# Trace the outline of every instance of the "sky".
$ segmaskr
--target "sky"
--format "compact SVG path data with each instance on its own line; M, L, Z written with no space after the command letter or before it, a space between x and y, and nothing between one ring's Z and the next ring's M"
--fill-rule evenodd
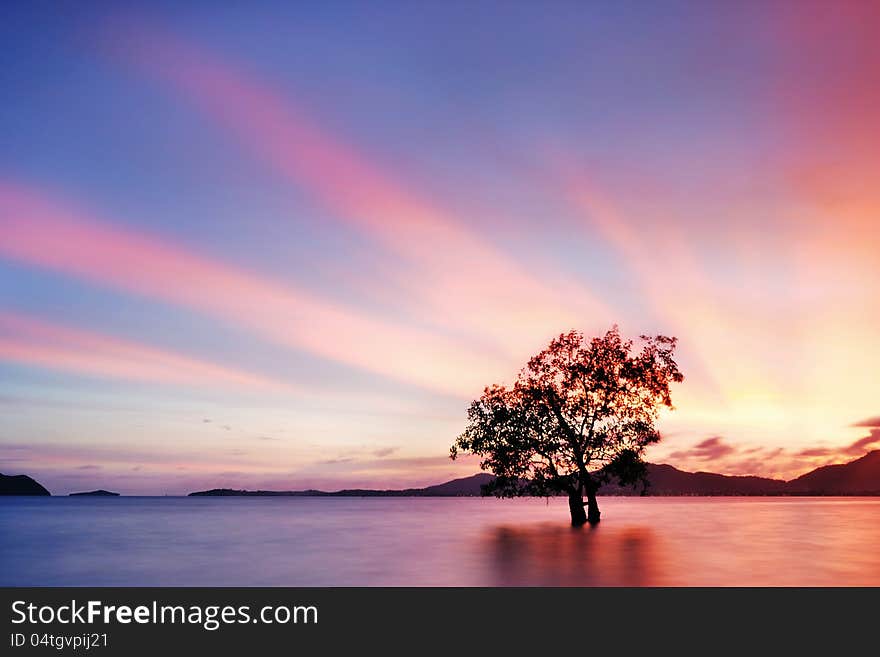
M11 1L0 13L0 472L33 476L55 494L102 488L129 494L179 494L203 488L418 487L477 472L474 459L448 460L448 448L465 426L467 404L490 383L511 383L528 358L569 328L598 335L617 323L625 335L674 334L685 381L673 390L674 410L661 416L662 441L647 458L689 469L790 478L822 464L849 461L880 445L880 185L880 46L875 37L880 11L874 2L565 2L101 3Z

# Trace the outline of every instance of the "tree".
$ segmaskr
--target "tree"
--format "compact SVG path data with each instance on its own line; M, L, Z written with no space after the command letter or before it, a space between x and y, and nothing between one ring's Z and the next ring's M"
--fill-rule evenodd
M481 456L480 467L497 475L486 491L500 497L567 494L573 526L599 523L600 513L595 495L602 484L616 478L622 485L647 485L643 455L646 447L661 438L654 425L661 407L671 408L670 383L684 381L673 356L677 338L641 336L641 351L634 350L633 340L623 340L616 325L603 336L587 339L577 330L559 336L528 362L511 388L499 385L486 386L481 398L470 403L467 426L449 451L453 460L461 450Z

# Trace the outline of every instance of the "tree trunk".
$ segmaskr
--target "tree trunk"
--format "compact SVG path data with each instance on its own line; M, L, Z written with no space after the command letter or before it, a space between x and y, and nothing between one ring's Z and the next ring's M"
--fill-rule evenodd
M600 513L596 497L596 490L592 487L587 488L587 496L588 500L587 503L588 508L587 519L592 526L600 522Z
M585 511L583 498L580 492L571 492L569 495L569 505L571 516L571 520L572 526L578 527L587 523L588 519ZM598 514L598 507L595 512Z

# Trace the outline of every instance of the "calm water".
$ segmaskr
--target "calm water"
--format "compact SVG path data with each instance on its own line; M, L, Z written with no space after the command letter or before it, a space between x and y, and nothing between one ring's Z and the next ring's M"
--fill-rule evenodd
M0 585L358 585L880 585L880 498L611 498L602 500L603 522L595 529L574 530L568 526L565 500L442 498L0 498Z

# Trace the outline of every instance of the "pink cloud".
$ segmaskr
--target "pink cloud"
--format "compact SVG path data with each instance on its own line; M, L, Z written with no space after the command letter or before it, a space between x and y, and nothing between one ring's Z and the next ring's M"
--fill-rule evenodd
M866 436L854 442L844 450L846 454L860 455L880 444L880 428L875 428Z
M736 448L725 442L723 438L715 436L704 440L687 450L674 452L670 454L670 458L683 459L693 458L704 460L715 460L729 455L735 452Z
M485 383L486 371L505 371L505 367L491 360L488 355L447 338L379 319L318 297L306 290L277 282L193 252L164 239L116 226L83 212L73 210L21 186L0 182L0 255L13 260L74 275L95 283L186 307L244 327L277 344L307 351L322 357L446 393L473 395Z
M290 385L253 374L196 359L180 354L150 346L78 329L49 323L24 315L0 312L0 359L38 367L120 379L177 385L228 386L261 389L292 390Z
M787 479L795 477L822 465L847 462L875 448L880 448L880 427L871 429L868 435L849 444L836 446L817 445L796 450L783 447L737 445L717 436L706 439L686 448L670 452L667 457L671 464L686 470L705 469L722 474L768 476Z
M605 192L589 172L559 156L553 156L550 165L553 175L545 180L568 204L592 239L599 237L618 255L621 268L633 276L645 305L656 314L665 330L677 336L687 348L691 359L690 380L698 380L706 391L714 393L723 401L730 401L746 390L771 396L779 394L782 387L791 385L790 381L769 377L765 362L780 360L780 352L767 337L769 332L776 336L788 330L789 321L779 322L778 307L756 307L753 296L720 295L718 280L712 277L703 260L708 246L694 234L700 228L670 218L659 221L637 221L622 209L622 204ZM740 289L747 289L751 285L763 285L764 281L744 277L739 282ZM735 232L735 227L724 226L727 233ZM738 346L734 351L728 347L733 341Z
M288 181L312 194L313 199L346 223L368 235L397 256L401 262L386 265L388 275L406 292L406 300L395 296L394 303L404 302L411 317L470 335L520 356L535 346L536 335L542 341L566 327L580 325L586 316L605 323L611 313L585 286L550 274L539 279L468 227L468 220L456 216L411 190L372 157L322 128L294 99L233 64L161 30L125 25L116 31L111 47L115 57L156 78L229 131L244 147ZM382 290L370 289L369 293L381 296Z
M808 457L823 457L833 455L836 451L827 447L815 447L803 449L797 452L795 456Z

